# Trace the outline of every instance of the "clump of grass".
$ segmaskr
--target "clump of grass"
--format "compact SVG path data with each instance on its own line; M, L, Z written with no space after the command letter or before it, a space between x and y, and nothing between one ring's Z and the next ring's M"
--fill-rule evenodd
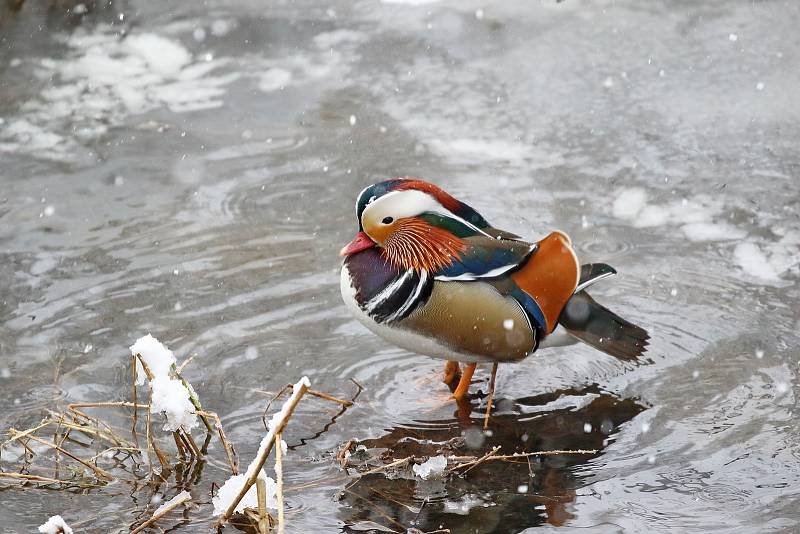
M153 426L153 383L157 377L145 357L135 351L130 360L132 382L131 401L82 402L69 404L62 410L48 410L45 418L25 430L7 429L8 438L0 444L0 460L11 446L23 447L23 455L12 465L0 466L0 480L5 480L21 489L40 489L71 491L99 490L111 482L127 483L135 493L173 492L174 497L149 514L130 525L131 534L136 534L154 526L179 508L189 510L196 507L186 489L198 480L205 464L212 463L235 476L239 475L239 465L235 447L226 434L219 414L203 408L193 386L180 375L189 360L169 367L169 379L179 381L183 386L196 416L204 425L194 432L182 423L169 432L157 432ZM246 471L245 483L216 523L220 527L233 518L232 525L257 533L283 532L285 521L283 510L283 443L281 437L304 393L339 404L345 409L354 404L311 389L305 376L299 383L285 387L279 394L291 390L292 394L282 410L275 414L257 455ZM267 491L263 480L258 475L273 448L276 454L277 518L267 512ZM234 512L241 499L255 484L258 492L258 507L244 508L240 514ZM209 444L215 439L222 445L224 463L208 455ZM143 372L150 384L145 394L137 372ZM72 521L73 526L90 523L86 521ZM203 430L205 434L202 440L196 439ZM129 421L120 426L120 419Z

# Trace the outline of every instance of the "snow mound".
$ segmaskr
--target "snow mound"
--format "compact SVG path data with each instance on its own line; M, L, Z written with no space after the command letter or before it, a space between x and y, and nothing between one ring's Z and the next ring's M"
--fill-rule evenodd
M155 414L163 412L167 418L167 422L162 429L170 431L176 431L182 427L187 430L191 430L199 425L195 411L195 407L191 400L191 394L197 395L189 384L170 376L170 372L176 361L174 353L149 333L135 342L130 348L132 355L139 354L145 362L153 375L151 383L152 400L150 412ZM137 385L144 385L146 376L143 367L137 358Z
M38 527L38 532L44 534L73 534L73 530L63 519L60 515L54 515L47 520L49 521Z
M129 347L132 355L139 354L148 366L155 377L168 376L172 365L176 365L176 359L172 351L170 350L157 339L150 334L138 339L133 345ZM144 385L146 377L144 369L139 360L137 358L137 385Z
M211 500L214 507L214 515L220 515L226 511L243 487L249 475L243 474L230 476L219 489L216 496ZM259 473L258 478L265 481L267 498L266 503L267 507L273 509L277 507L276 491L277 485L273 478L267 477L263 470ZM257 490L255 483L248 491L236 507L235 512L241 512L246 508L258 508Z
M165 413L167 420L162 429L169 431L176 431L182 427L188 430L195 428L199 423L195 412L195 408L189 397L189 392L181 381L165 376L156 376L151 383L152 389L152 396L151 413Z

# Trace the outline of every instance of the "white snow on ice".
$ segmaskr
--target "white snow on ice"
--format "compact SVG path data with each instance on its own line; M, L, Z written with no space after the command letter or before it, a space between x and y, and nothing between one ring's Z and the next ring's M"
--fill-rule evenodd
M101 26L92 33L80 30L62 39L68 51L62 59L41 58L37 64L36 74L46 86L38 96L21 105L28 112L26 117L11 121L4 127L0 126L0 152L22 152L57 160L75 159L80 142L95 139L123 121L129 115L142 113L161 107L177 112L217 108L223 104L222 98L226 91L225 86L239 77L235 72L211 77L211 72L224 65L227 61L195 58L178 40L153 33L133 33L122 39L110 26Z
M38 532L44 534L58 534L63 532L63 534L73 534L73 531L60 515L54 515L47 520L49 521L38 527Z
M421 464L416 464L412 466L412 469L415 474L423 479L428 479L433 478L443 473L443 472L447 466L447 459L442 455L430 457L427 461Z
M750 235L747 231L721 219L724 206L720 202L705 195L697 195L689 199L676 200L661 204L650 203L646 190L637 186L620 190L614 199L611 208L611 215L629 222L635 227L640 228L670 225L679 227L687 239L694 242L731 242L735 245L732 254L733 261L746 274L769 283L780 281L782 275L786 273L800 274L800 227L775 226L767 215L761 214L756 218L760 227L778 237L777 241L770 241L760 237Z

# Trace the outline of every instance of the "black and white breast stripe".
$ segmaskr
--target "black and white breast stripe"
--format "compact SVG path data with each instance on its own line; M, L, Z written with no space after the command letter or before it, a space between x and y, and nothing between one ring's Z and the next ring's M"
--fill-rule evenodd
M362 310L378 323L388 323L400 320L406 317L429 298L432 289L433 280L426 271L422 270L418 273L412 269L402 273L387 285L373 297L361 305Z

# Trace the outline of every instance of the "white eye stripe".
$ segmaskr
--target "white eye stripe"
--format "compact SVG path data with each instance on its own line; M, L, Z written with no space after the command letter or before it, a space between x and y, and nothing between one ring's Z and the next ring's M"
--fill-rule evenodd
M486 232L448 210L443 206L432 196L421 191L411 189L409 190L393 191L384 195L367 205L362 214L361 219L362 226L368 216L374 221L380 221L387 217L391 217L395 220L419 215L426 212L436 213L453 219L463 224L477 233L490 237Z

